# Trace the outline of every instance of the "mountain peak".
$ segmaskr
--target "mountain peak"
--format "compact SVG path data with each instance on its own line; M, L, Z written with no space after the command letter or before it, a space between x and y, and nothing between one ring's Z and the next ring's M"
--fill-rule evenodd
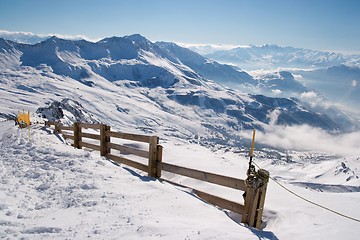
M128 39L135 42L151 42L148 39L143 36L139 34L132 34L134 35L125 36L124 38Z
M60 38L54 35L55 36L52 36L41 42L42 43L52 43L56 44L57 43L72 42L72 40L68 40L66 39Z

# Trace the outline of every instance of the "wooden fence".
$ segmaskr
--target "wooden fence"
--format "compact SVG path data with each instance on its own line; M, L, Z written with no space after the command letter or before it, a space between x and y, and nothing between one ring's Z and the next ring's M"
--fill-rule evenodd
M102 124L94 124L74 123L73 126L65 126L60 123L54 122L46 122L45 126L55 126L54 133L62 133L64 138L73 140L73 146L80 149L84 147L99 151L101 156L104 156L115 162L127 165L148 173L148 176L193 189L198 196L208 202L221 208L227 209L242 215L242 222L247 224L252 227L260 228L262 221L262 217L269 173L265 170L261 169L245 180L235 178L202 171L179 166L168 163L162 162L162 147L159 143L159 138L156 136L150 136L117 132L111 131L109 126ZM193 187L186 186L176 183L170 181L161 177L162 171L180 175L206 182L242 191L244 192L244 204L232 201L197 190ZM112 138L124 139L148 144L148 151L114 143L112 142ZM121 156L112 153L112 149L120 151L120 153L130 154L147 159L147 164ZM87 139L97 140L99 144L90 143L85 141ZM92 129L95 133L84 132L84 129Z

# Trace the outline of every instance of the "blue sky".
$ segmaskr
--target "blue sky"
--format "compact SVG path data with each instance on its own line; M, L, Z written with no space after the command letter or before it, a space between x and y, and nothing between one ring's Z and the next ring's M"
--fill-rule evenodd
M98 39L114 36L121 36L139 33L152 41L170 41L188 43L200 43L246 45L276 44L282 46L288 46L301 47L316 50L322 50L360 52L360 1L354 0L222 0L95 0L0 0L0 30L23 32L31 32L35 34L46 34L53 33L67 35L84 35L91 39Z

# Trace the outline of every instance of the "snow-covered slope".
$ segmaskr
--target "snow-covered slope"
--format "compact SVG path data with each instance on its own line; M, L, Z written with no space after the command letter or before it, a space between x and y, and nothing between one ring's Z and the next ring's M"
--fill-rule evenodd
M115 165L94 153L83 150L77 150L66 144L60 138L41 126L32 126L30 142L28 138L27 129L19 129L10 123L0 123L1 146L0 158L0 237L7 239L159 239L236 239L240 236L246 239L255 239L263 233L257 231L253 232L244 226L238 224L227 217L225 213L207 204L185 190L142 176L137 172L127 167Z
M104 39L96 43L64 40L54 37L35 45L18 44L10 41L0 40L0 134L1 138L0 161L0 237L14 239L22 238L41 239L47 238L138 239L320 239L356 239L358 223L313 206L291 195L271 180L264 215L264 231L260 232L237 224L240 217L217 209L195 198L192 193L148 178L125 166L116 166L94 153L74 149L40 125L32 125L30 142L27 130L20 130L5 119L14 118L18 110L30 110L34 122L43 121L38 115L69 124L75 121L100 122L108 124L115 130L159 136L164 149L164 161L235 177L245 178L248 161L247 157L252 129L257 128L255 161L286 187L307 198L348 216L359 218L360 212L356 207L359 199L359 133L333 136L328 132L339 131L339 126L326 115L313 111L293 98L272 98L261 95L251 95L223 87L196 71L192 58L199 57L199 64L207 64L200 57L170 44L161 43L155 44L139 35L116 37ZM200 184L196 187L234 200L241 200L243 194ZM294 84L292 76L284 71L275 76L250 80L269 84L279 78L285 86ZM223 69L223 65L214 62L200 69ZM173 180L189 183L185 178L168 175Z
M123 165L116 165L99 156L97 152L75 149L69 145L59 135L53 135L52 131L36 124L31 127L31 139L28 138L28 129L18 129L11 121L1 121L0 126L0 237L8 239L142 239L308 239L357 239L357 227L358 223L307 203L291 194L272 181L269 183L265 206L263 232L239 224L240 216L217 208L198 199L191 191L171 185L146 177L144 173ZM256 163L271 171L271 176L281 182L283 186L312 201L351 217L359 218L360 212L356 206L359 200L359 158L351 157L310 162L314 155L291 151L287 156L273 157L269 155L263 157L256 151ZM164 161L244 179L247 166L247 159L245 155L237 153L226 147L213 152L196 144L190 144L161 140L160 144L164 146ZM237 201L242 202L242 192L191 182L183 177L167 175L171 180L193 185L200 189Z
M131 120L122 122L126 125L140 127L139 121L153 128L160 128L159 131L191 137L195 135L199 135L209 139L219 136L226 141L237 138L233 130L242 129L262 128L271 121L266 116L275 109L279 110L283 124L308 124L330 130L340 130L338 126L325 115L312 112L297 102L291 99L283 100L261 97L262 101L258 101L255 96L244 94L224 88L212 81L205 79L202 74L195 71L193 63L184 63L187 59L186 54L203 59L202 57L186 50L163 43L154 44L138 34L122 38L116 37L101 40L95 44L84 40L74 41L65 40L54 37L35 45L18 44L2 40L1 45L2 52L0 57L6 64L0 66L4 95L2 95L4 101L8 101L20 94L31 96L26 102L31 105L33 110L35 106L42 107L45 103L63 98L72 99L89 108L88 111L104 122L111 122L127 118L134 113L144 112L144 116L140 116L138 121ZM228 68L216 63L208 64L199 60L198 64L215 71L220 66L218 73ZM177 125L173 126L174 121L163 119L164 114L170 118L179 118L183 121L175 121ZM191 122L196 122L198 126L194 129ZM14 111L22 105L19 100L20 106L12 107ZM239 81L246 81L239 77Z

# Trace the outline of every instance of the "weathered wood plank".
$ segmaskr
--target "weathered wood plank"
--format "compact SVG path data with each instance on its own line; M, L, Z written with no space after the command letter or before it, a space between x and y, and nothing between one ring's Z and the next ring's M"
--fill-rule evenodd
M237 202L235 202L204 192L185 185L181 184L165 179L162 178L159 180L168 182L172 184L187 188L192 189L195 194L200 198L211 204L219 207L225 209L241 214L243 213L245 207L244 205Z
M224 176L212 173L196 170L178 166L171 164L162 162L157 164L159 169L166 171L177 174L203 181L216 184L223 186L240 190L245 191L246 189L245 181L241 179L231 178L233 177Z
M79 141L79 145L80 147L84 147L99 151L100 151L100 146L88 143L87 142Z
M242 223L244 223L248 224L249 220L250 211L252 199L253 199L254 191L249 187L248 186L245 192L245 199L244 203L245 207L243 212L242 215Z
M260 189L258 188L254 190L256 191L255 192L251 203L250 210L248 218L248 225L252 227L255 227L256 222L257 210L258 205L259 201L259 195Z
M162 162L163 148L163 146L158 144L157 147L157 156L156 160L157 164L160 162ZM156 176L157 178L161 178L161 168L157 168L157 165L156 168Z
M194 189L195 194L199 196L201 198L213 205L217 206L221 208L227 209L233 212L235 212L241 214L242 214L244 209L244 205L226 199L213 195Z
M107 137L112 137L124 139L129 140L142 142L149 143L150 137L150 136L134 134L125 133L119 132L107 131L106 134Z
M107 155L107 151L106 134L106 130L107 126L103 124L102 125L100 129L100 137L99 135L100 139L99 138L100 142L100 156L105 156Z
M140 170L146 172L148 171L148 166L144 164L139 163L128 159L126 158L121 157L110 154L108 154L107 157L115 162L122 164L128 165L129 166Z
M96 129L100 129L102 124L93 124L83 123L78 124L81 126L79 127L85 128Z
M260 188L259 204L258 206L256 219L255 226L256 228L260 229L260 228L262 221L262 217L264 208L265 198L266 194L267 184L266 184Z
M55 125L55 122L51 121L45 121L45 126L52 127L50 126Z
M79 128L79 123L75 122L73 125L74 137L73 141L74 140L73 146L76 148L81 149L80 145L79 144L80 140L81 141L79 134L80 131L81 133L81 128Z
M79 136L81 137L93 139L98 140L100 140L100 135L88 133L81 132L80 134L79 132Z
M58 127L62 130L73 131L73 126L67 126L61 125Z
M70 139L74 140L74 136L73 135L63 134L65 133L62 134L65 139Z
M157 168L157 164L156 160L157 156L157 147L159 139L159 138L155 136L151 136L149 140L149 146L148 165L148 176L151 177L156 177Z
M148 158L150 152L142 150L129 147L113 143L107 143L107 147L111 149L120 150L118 151L123 152L146 158Z

